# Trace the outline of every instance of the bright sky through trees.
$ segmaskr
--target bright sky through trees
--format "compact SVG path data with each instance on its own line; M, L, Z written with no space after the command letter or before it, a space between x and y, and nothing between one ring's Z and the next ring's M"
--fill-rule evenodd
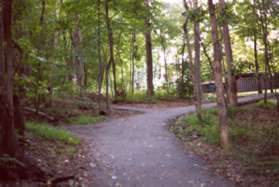
M169 3L169 4L174 3L179 4L177 3L182 3L182 0L161 0L162 2Z

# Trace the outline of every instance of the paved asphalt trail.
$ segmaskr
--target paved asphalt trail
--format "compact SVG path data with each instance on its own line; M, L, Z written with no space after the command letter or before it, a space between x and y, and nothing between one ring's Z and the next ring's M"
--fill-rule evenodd
M212 173L207 167L205 162L199 158L186 151L184 147L168 129L168 121L174 119L183 114L195 111L194 106L185 107L157 109L121 108L125 109L141 111L142 114L117 119L99 124L96 126L76 127L71 127L72 131L82 137L90 143L91 150L89 150L92 161L89 173L94 176L93 183L88 186L99 186L103 187L110 186L123 186L127 187L136 186L156 187L159 186L174 187L179 186L188 187L204 187L208 186L217 187L235 186L231 182L223 178ZM258 97L247 97L240 100L246 102L251 100L258 99ZM216 104L207 104L203 107L214 107ZM96 166L92 163L97 163Z

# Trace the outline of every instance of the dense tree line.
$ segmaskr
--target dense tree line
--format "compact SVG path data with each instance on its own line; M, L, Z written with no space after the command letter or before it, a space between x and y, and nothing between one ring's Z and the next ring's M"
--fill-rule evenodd
M198 113L199 119L202 120L202 81L215 80L220 124L220 143L225 149L229 148L227 109L228 105L237 106L236 73L254 72L259 81L260 72L265 72L272 89L272 77L278 68L279 51L278 40L278 3L273 0L257 0L229 1L219 0L218 4L211 0L207 2L196 0L182 0L181 4L174 6L153 0L99 0L95 1L87 0L80 1L70 0L1 0L0 35L0 155L6 154L14 156L18 149L18 139L23 133L18 134L15 129L23 129L22 105L32 106L37 112L42 107L52 106L53 98L66 95L81 96L94 92L100 97L106 95L108 111L111 97L115 99L139 90L141 81L147 85L141 88L146 90L146 96L153 96L159 88L154 83L155 76L163 74L165 84L163 88L168 94L175 93L180 96L179 87L184 92L193 85L195 103ZM168 57L168 51L174 51L175 55L174 62L170 63ZM146 77L146 81L142 81L141 72ZM258 90L260 94L263 89L259 83ZM159 60L163 55L163 65ZM224 87L224 79L228 86Z

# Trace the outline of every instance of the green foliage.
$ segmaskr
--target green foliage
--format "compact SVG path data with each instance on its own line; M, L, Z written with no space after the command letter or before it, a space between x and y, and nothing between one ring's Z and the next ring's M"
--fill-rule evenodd
M207 100L211 102L216 102L216 100L217 100L215 95L207 95Z
M193 96L193 84L189 81L191 80L183 80L179 79L177 82L177 93L178 97L183 98L189 98Z
M70 119L66 121L66 123L74 125L89 125L99 123L104 121L106 119L102 116L94 116L96 117L84 115L81 115L76 117L70 118Z
M65 130L59 129L52 127L47 124L44 124L32 122L27 122L26 127L27 130L35 135L51 140L64 142L69 144L76 145L80 144L80 142L79 138L78 138L71 133Z
M131 95L130 96L129 94L127 98L125 98L125 102L132 103L140 103L155 104L157 101L156 96L146 96L146 94L144 93L136 93Z
M258 102L257 105L259 107L264 109L268 109L272 110L276 108L276 106L277 106L275 102L271 100L267 100L266 104L264 101L265 100L262 100Z
M236 142L240 139L247 137L247 134L248 136L250 132L248 128L241 127L237 127L236 129L235 125L234 128L231 128L230 133L231 137L234 142ZM234 125L236 124L232 124Z
M217 110L215 109L211 109L209 110L203 111L202 116L202 121L199 121L196 114L190 114L188 115L184 118L177 124L173 126L172 126L171 130L180 138L184 140L187 140L188 138L192 138L193 135L198 136L204 137L206 141L212 144L217 144L219 141L219 131L216 114Z
M101 41L101 62L106 63L109 59L108 33L104 16L104 1L100 1L100 20L98 20L98 6L97 1L86 0L80 1L71 0L63 1L51 0L45 1L46 8L43 16L42 0L14 0L14 7L13 24L14 40L22 50L22 64L27 65L22 69L27 69L24 75L16 74L15 79L16 85L24 88L28 104L43 106L51 97L61 97L65 93L73 96L79 94L80 90L77 84L76 77L77 69L74 62L74 53L73 32L78 29L81 35L78 52L85 67L85 90L91 92L97 92L97 82L99 70L98 51L97 42ZM159 79L160 84L156 85L157 96L150 98L145 98L145 93L141 95L128 96L127 100L133 102L140 102L155 103L158 98L172 97L191 98L193 94L193 86L190 80L189 67L185 68L185 72L181 72L181 66L182 62L187 66L188 57L186 47L182 47L186 41L181 28L185 21L185 15L189 20L189 38L192 45L194 40L193 25L194 21L200 21L201 41L206 47L207 56L201 49L202 70L201 71L202 81L213 80L213 75L208 56L213 61L213 52L207 6L203 4L195 9L190 7L182 16L183 8L182 4L166 3L159 1L154 1L149 9L145 7L143 1L131 0L123 0L119 1L109 1L109 10L113 33L115 58L116 62L116 82L118 87L128 92L131 88L132 63L131 59L132 47L132 34L136 35L135 48L135 83L140 91L145 81L145 39L142 33L146 31L144 23L146 18L150 17L152 26L152 39L154 51L158 52L158 60L154 57L154 83ZM254 53L252 43L255 32L257 36L258 52L260 71L264 72L262 30L258 14L262 11L267 13L266 23L268 27L268 33L273 33L279 25L278 16L278 5L272 1L256 1L255 7L252 1L245 1L226 2L225 11L221 13L219 5L217 5L217 15L220 25L227 22L230 26L234 57L234 65L236 73L255 72ZM173 57L167 59L170 87L161 82L162 76L160 58L163 48ZM270 35L270 52L272 59L272 69L278 70L279 50L277 38ZM177 86L170 83L179 77L184 77L177 82ZM81 101L81 107L94 108L90 104L86 105ZM104 85L102 90L104 94Z
M237 114L238 113L242 111L245 112L245 110L239 107L228 107L228 114L229 118L234 118Z
M208 143L215 144L219 144L219 134L218 115L218 111L215 107L202 111L202 121L198 120L196 113L190 114L185 117L171 128L171 129L180 139L185 140L191 138L194 134L198 136L203 137ZM245 112L245 110L237 107L229 108L230 126L230 136L234 142L237 142L239 139L251 137L252 139L253 134L257 134L257 132L251 132L247 127L243 127L240 125L235 123L234 116L241 111Z

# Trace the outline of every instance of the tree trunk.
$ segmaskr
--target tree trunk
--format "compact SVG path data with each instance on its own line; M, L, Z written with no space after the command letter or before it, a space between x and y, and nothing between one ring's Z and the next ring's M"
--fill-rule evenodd
M132 34L131 50L131 91L133 95L134 91L135 77L135 63L137 50L136 47L136 35L135 30Z
M14 94L13 98L14 102L14 126L20 136L24 137L25 124L24 121L24 115L23 115L20 101L20 97L19 96Z
M109 15L109 0L105 0L104 2L105 14L105 20L107 28L108 38L109 52L110 58L109 56L109 61L106 66L106 95L107 100L106 102L108 112L110 110L109 99L109 87L110 69L111 65L114 64L114 53L113 38L113 34L111 26L111 21ZM116 94L116 84L114 84L114 90ZM115 76L115 72L113 72L113 76ZM115 79L114 80L115 82Z
M153 64L152 47L152 38L151 34L152 28L150 20L150 17L148 16L145 21L145 25L146 29L144 36L145 36L146 54L146 58L147 74L147 95L149 96L153 96L154 94L153 76ZM144 0L145 6L148 12L149 12L150 7L150 3L149 0Z
M98 9L97 7L98 15L98 30L97 28L98 36L97 42L98 54L98 76L97 80L98 90L98 104L99 112L101 112L101 101L102 89L103 79L104 69L102 60L101 47L102 43L101 36L101 10L100 5L101 7L100 0L98 0L97 3Z
M6 154L11 156L15 156L17 147L17 141L14 126L14 114L13 91L13 75L12 52L12 0L1 0L0 16L0 117L0 156Z
M269 52L268 32L267 20L267 16L264 10L260 10L260 20L262 31L262 38L264 45L264 54L265 72L265 79L268 78L265 81L265 89L264 98L265 104L267 101L267 91L268 87L270 87L272 94L273 92L272 77L272 73L270 65ZM266 84L267 80L268 81L269 85Z
M194 81L195 97L196 101L195 103L197 114L199 120L202 120L202 97L201 78L201 72L200 68L201 64L200 59L200 47L201 49L200 40L200 27L199 23L196 18L196 20L194 22L194 29L195 47L195 58L194 69L195 83ZM197 9L198 7L198 0L194 0L194 8Z
M258 88L258 93L261 94L262 94L261 77L260 79L259 68L258 56L257 39L257 34L255 30L254 33L254 54L255 70L257 80Z
M116 69L114 55L114 47L113 32L111 24L111 20L109 16L109 0L105 0L105 19L107 27L108 36L109 54L110 56L108 65L107 69L108 71L110 70L110 66L112 65L113 71L114 90L115 96L116 97L117 90L116 75Z
M181 81L185 80L184 79L186 68L186 63L187 63L185 59L185 51L186 45L185 32L183 35L183 43L181 53Z
M210 16L212 40L214 45L214 73L216 89L217 100L217 104L219 112L219 116L220 138L220 143L223 148L223 149L228 150L230 146L229 141L228 117L227 112L226 103L224 95L225 95L224 87L222 79L222 62L221 64L222 56L221 45L219 41L219 36L218 31L217 20L215 11L215 7L212 0L208 0L208 7Z
M226 57L227 67L227 74L226 74L228 82L228 97L230 105L235 106L237 105L237 94L236 79L234 71L233 59L233 55L232 51L230 33L229 28L226 17L226 5L224 0L219 0L221 7L222 15L225 19L223 21L222 27L223 35L223 39Z
M118 61L120 62L121 68L121 91L127 90L126 89L126 87L124 81L124 65L123 61L121 57L120 51L118 51Z
M40 88L43 75L43 69L41 61L37 61L39 62L37 66L36 79L35 98L34 106L36 110L36 113L38 113L41 101L42 95L41 93L40 95ZM46 2L47 1L43 0L41 2L41 13L39 21L39 24L41 28L40 34L41 36L38 43L37 44L37 48L39 52L39 55L43 56L43 52L45 45L44 22L45 18Z
M188 55L189 64L190 74L191 79L194 84L195 81L194 71L193 62L194 60L193 59L192 46L191 45L189 33L188 27L189 21L189 17L186 17L185 24L184 22L183 29L184 33L187 47ZM187 3L186 0L183 1L184 5L186 11L189 11L189 8Z
M212 72L211 77L214 77L212 75L214 74L214 70L212 61L209 54L208 53L206 45L202 42L201 43L201 44L203 51L204 54L207 59L208 62L211 70Z
M74 60L75 74L80 93L81 95L84 93L85 85L84 86L85 79L85 75L84 62L82 53L81 42L81 33L79 24L79 20L78 19L78 23L73 33L72 34L72 41L74 58L72 59Z
M166 84L167 84L167 93L169 93L169 82L168 71L167 60L166 49L166 45L164 37L161 35L160 36L161 40L161 44L163 51L164 64L165 74L164 76Z

